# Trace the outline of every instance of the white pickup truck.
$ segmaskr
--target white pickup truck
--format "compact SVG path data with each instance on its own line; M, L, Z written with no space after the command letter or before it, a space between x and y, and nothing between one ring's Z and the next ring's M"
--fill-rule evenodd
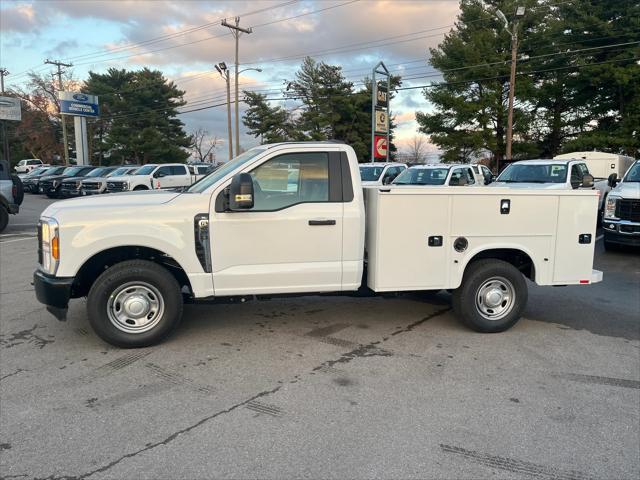
M416 165L405 170L397 177L393 180L392 185L411 185L440 186L444 187L449 186L484 186L491 182L493 176L487 167L474 165L439 163L431 164ZM487 174L481 169L486 169Z
M135 192L68 200L50 205L39 220L38 268L34 274L35 295L58 319L65 319L70 298L87 297L88 322L105 342L124 347L142 347L160 342L179 326L184 298L225 301L283 294L354 293L367 287L375 292L452 289L454 310L469 327L482 332L500 332L516 324L527 302L527 278L541 285L591 284L602 280L602 273L592 269L595 239L597 193L583 190L447 189L396 187L362 188L357 157L351 146L332 142L266 144L245 152L184 191ZM363 195L368 195L366 215Z
M542 159L538 160L527 160L515 162L506 167L491 186L494 187L527 188L561 190L583 189L596 190L598 194L597 210L601 213L604 205L604 199L610 189L606 178L595 181L586 164L583 160Z
M186 164L175 163L177 164L148 164L141 167L132 174L118 177L110 177L107 182L107 192L112 193L116 192L159 189L183 187L189 186L195 181Z
M640 160L637 160L629 169L621 180L617 180L617 174L613 174L609 181L613 188L607 197L603 217L604 241L605 249L612 249L619 245L640 247Z

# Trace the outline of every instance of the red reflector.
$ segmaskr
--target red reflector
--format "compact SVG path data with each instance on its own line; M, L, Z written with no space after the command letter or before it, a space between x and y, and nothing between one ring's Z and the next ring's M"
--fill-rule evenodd
M588 284L590 283L589 280L580 280L580 282L578 283L583 284Z

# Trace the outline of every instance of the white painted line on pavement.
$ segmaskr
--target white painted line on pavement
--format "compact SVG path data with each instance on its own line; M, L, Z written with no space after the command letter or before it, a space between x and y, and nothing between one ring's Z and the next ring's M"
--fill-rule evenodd
M9 243L13 243L22 241L26 240L37 239L37 237L33 236L29 236L31 237L25 237L17 239L8 240L4 241L0 241L0 245Z

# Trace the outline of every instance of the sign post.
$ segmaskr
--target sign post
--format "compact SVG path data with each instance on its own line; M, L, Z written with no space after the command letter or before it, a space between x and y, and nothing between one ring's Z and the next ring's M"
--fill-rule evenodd
M386 162L389 162L389 109L390 73L381 60L373 69L372 74L372 122L371 145L371 162L380 159ZM376 74L386 77L386 81L382 80L379 85Z
M86 165L90 164L88 145L87 122L86 117L99 117L99 105L97 96L76 92L60 92L60 104L61 114L74 116L74 125L76 149L76 160L78 165Z
M21 102L19 98L0 96L0 120L2 123L2 132L4 156L6 161L10 161L9 143L6 128L6 121L21 121Z

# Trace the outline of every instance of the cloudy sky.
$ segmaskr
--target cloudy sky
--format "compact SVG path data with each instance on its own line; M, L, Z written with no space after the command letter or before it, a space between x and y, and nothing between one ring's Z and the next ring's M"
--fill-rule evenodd
M1 0L0 7L0 65L12 73L5 79L8 87L26 81L26 71L49 72L52 66L42 65L46 58L73 63L74 76L82 80L89 71L103 72L110 67L133 69L145 66L159 69L183 90L188 104L183 110L211 106L225 101L225 84L212 67L221 60L233 65L234 42L229 30L219 24L222 19L241 15L241 26L253 28L253 33L240 38L240 68L261 68L262 72L248 71L240 75L241 88L278 96L284 80L292 78L303 57L307 55L342 67L346 77L358 85L378 61L383 60L391 71L405 77L403 86L421 86L440 79L427 62L429 47L436 46L450 29L458 12L458 0L267 0L249 1L77 0L23 1ZM429 109L420 89L400 91L391 108L398 122L397 142L402 150L416 133L415 111ZM221 106L180 115L189 132L200 127L222 138L226 138L226 108ZM243 146L250 147L258 142L244 133L240 139ZM226 147L218 148L218 158L226 159Z

